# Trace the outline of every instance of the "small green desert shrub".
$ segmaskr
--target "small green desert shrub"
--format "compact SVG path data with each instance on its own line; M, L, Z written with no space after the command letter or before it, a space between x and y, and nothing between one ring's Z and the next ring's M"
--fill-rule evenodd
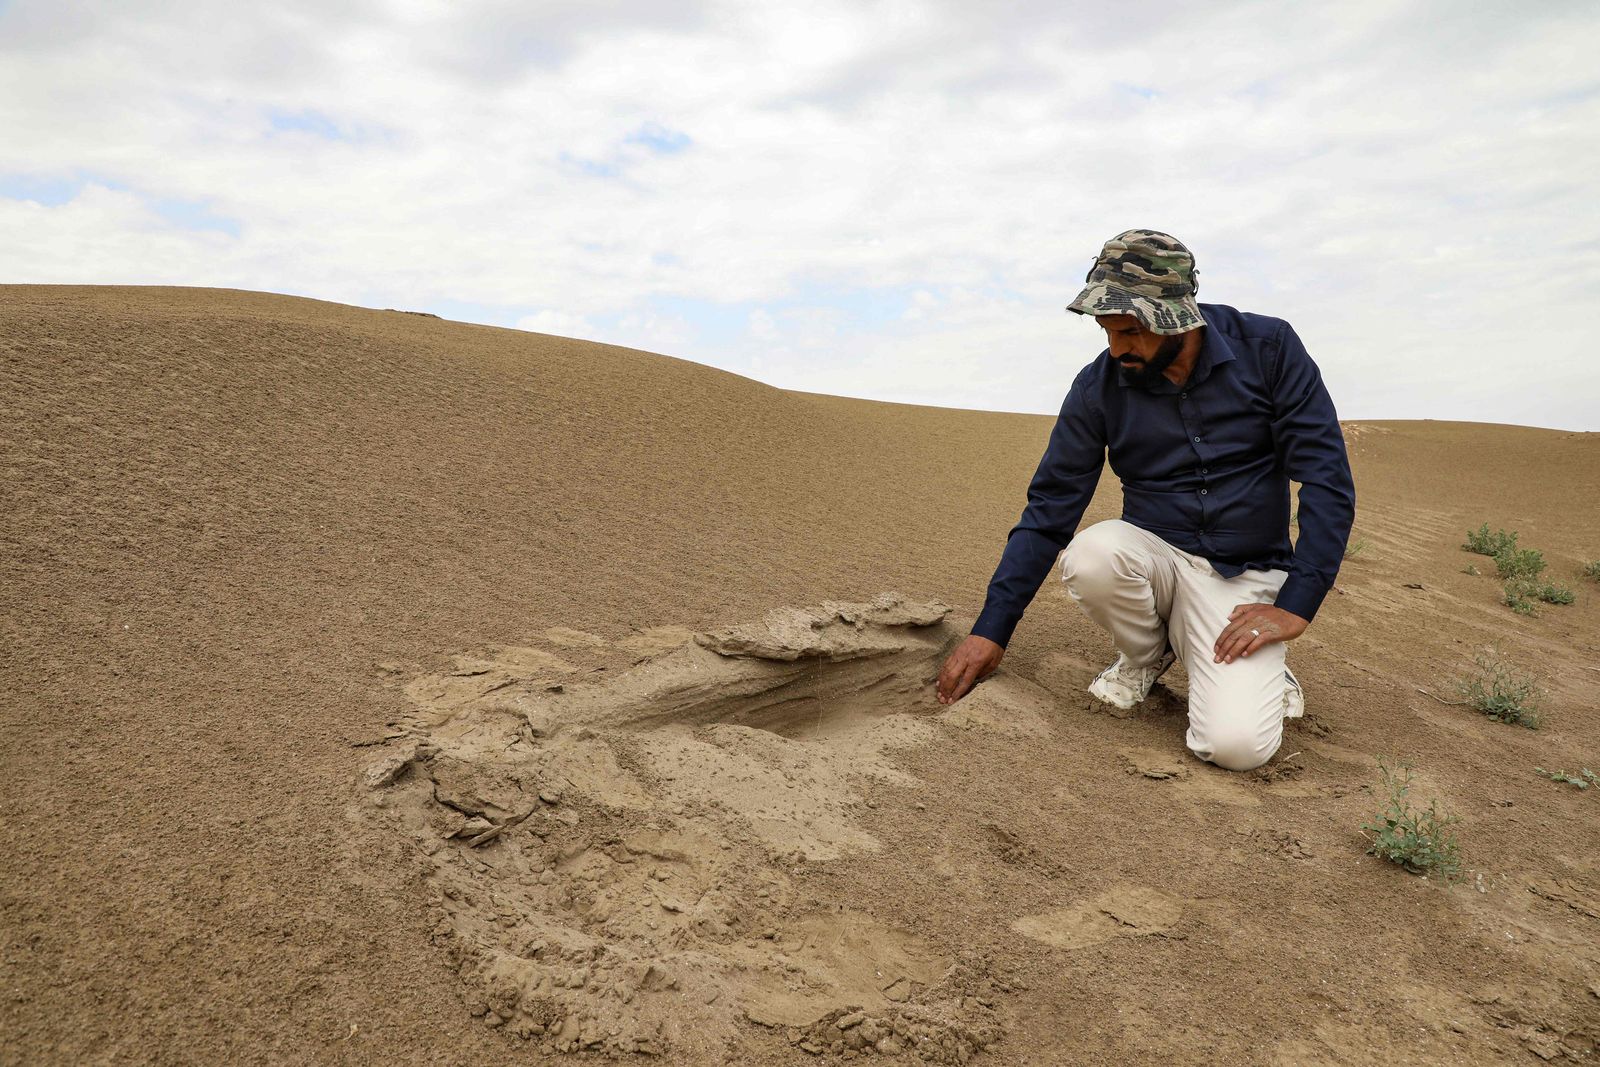
M1596 560L1585 564L1582 570L1583 576L1591 579L1600 582L1600 560Z
M1356 541L1347 543L1343 555L1345 559L1352 559L1358 556L1364 552L1369 544L1368 538L1362 538Z
M1503 602L1519 614L1536 615L1535 601L1559 605L1569 605L1575 602L1575 595L1570 588L1529 578L1516 578L1506 581L1504 588Z
M1535 594L1540 600L1546 603L1561 605L1569 605L1575 602L1575 595L1570 588L1546 582L1538 585Z
M1492 557L1508 552L1515 551L1517 536L1515 532L1508 533L1502 529L1491 533L1487 521L1476 531L1469 531L1466 542L1462 546L1464 550Z
M1526 595L1526 590L1521 587L1520 583L1511 582L1506 585L1503 595L1502 602L1517 614L1527 616L1533 616L1537 614L1537 608L1533 597Z
M1362 830L1371 835L1367 853L1399 865L1409 872L1428 876L1436 874L1448 883L1459 877L1461 868L1460 849L1455 833L1456 816L1439 812L1436 801L1431 800L1425 809L1414 807L1408 792L1414 778L1411 766L1403 762L1394 767L1380 759L1379 768L1387 800L1384 808L1370 823L1363 825Z
M1498 576L1505 581L1502 602L1518 614L1530 616L1537 614L1537 601L1566 605L1574 602L1571 590L1549 583L1535 581L1548 565L1539 549L1517 549L1517 533L1503 530L1490 531L1487 522L1474 531L1469 531L1462 549L1493 557ZM1600 580L1600 561L1596 561L1585 573ZM1470 563L1462 572L1476 576L1481 572ZM1347 549L1347 559L1352 553Z
M1569 774L1563 770L1551 772L1536 766L1535 771L1555 782L1571 785L1581 790L1585 790L1592 784L1600 784L1600 776L1588 768L1582 768L1578 774Z
M1475 674L1458 679L1457 689L1467 705L1497 721L1536 729L1540 720L1540 694L1534 678L1506 662L1498 651L1492 650L1479 654L1474 661L1479 670Z
M1470 563L1463 569L1462 573L1473 576L1479 576L1481 573L1475 565Z
M1540 551L1531 549L1511 549L1493 556L1500 578L1533 578L1544 570L1547 565Z

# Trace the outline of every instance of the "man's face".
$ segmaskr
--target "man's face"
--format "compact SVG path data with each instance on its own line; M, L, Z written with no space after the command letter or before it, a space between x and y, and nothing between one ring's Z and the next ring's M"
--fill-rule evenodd
M1096 321L1106 332L1111 356L1139 385L1148 386L1159 380L1181 353L1184 343L1184 335L1161 335L1148 330L1132 315L1105 315L1096 317Z

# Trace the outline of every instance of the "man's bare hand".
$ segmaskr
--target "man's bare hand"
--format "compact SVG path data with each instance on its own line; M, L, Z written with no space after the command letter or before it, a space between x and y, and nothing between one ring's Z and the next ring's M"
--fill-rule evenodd
M986 638L974 634L968 636L950 655L943 666L937 682L937 691L939 702L947 705L956 702L968 693L975 683L993 673L1000 664L1005 652L1002 646Z
M1235 658L1243 657L1268 644L1292 640L1302 634L1308 625L1308 621L1276 606L1256 603L1238 605L1230 613L1230 624L1223 630L1214 647L1214 662L1231 663Z

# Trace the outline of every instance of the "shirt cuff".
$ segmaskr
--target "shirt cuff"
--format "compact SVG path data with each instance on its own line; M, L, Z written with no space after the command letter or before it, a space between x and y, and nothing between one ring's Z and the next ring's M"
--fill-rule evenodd
M1021 618L1009 618L1008 613L987 604L971 630L972 634L988 639L1005 648Z
M1275 600L1275 606L1302 618L1309 622L1313 620L1321 604L1327 595L1329 589L1312 579L1291 573L1281 588Z

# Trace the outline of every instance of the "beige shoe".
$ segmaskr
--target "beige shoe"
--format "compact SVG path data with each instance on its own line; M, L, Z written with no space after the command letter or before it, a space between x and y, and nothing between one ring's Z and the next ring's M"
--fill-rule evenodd
M1099 700L1123 709L1130 709L1145 699L1151 687L1175 662L1175 656L1170 646L1156 664L1141 668L1132 666L1121 652L1112 665L1105 669L1088 688L1088 692Z

